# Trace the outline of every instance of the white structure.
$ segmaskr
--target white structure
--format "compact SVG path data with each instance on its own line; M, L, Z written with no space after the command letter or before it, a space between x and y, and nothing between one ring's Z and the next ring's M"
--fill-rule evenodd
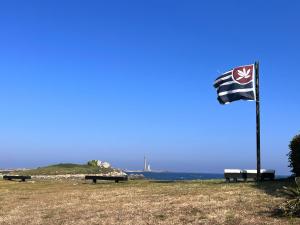
M103 162L99 160L96 160L96 163L98 167L109 168L111 167L110 163L106 162Z
M110 163L106 162L103 162L102 165L102 167L106 168L110 168L111 167Z
M102 161L98 160L96 160L97 166L100 167L101 167L102 163Z
M146 158L146 156L144 156L144 167L143 171L146 172L151 172L151 168L149 163L148 162Z
M145 155L144 158L144 169L142 170L146 171L147 169L147 160Z

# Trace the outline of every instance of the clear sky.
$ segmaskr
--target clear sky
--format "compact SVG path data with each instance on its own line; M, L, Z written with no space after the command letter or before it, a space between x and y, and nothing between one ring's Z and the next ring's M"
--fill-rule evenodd
M260 61L261 89L261 110L262 168L275 168L279 174L288 174L287 160L288 144L292 137L300 131L299 115L300 111L299 92L300 74L299 70L300 56L300 1L240 1L236 0L184 1L165 0L149 1L143 0L129 1L78 1L72 0L16 1L12 0L0 2L0 168L15 167L33 167L62 162L84 163L91 159L105 160L120 168L142 169L144 153L149 158L152 168L179 171L210 172L222 172L224 168L256 168L255 103L242 101L223 106L218 103L213 83L215 78L232 67Z

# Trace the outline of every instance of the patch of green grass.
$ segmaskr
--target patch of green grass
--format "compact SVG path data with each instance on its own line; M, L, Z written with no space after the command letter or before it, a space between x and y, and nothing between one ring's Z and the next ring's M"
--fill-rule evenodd
M159 219L160 220L164 220L168 217L166 215L162 214L158 214L154 216L156 217L155 218Z
M77 164L65 163L61 163L63 164L49 165L51 166L41 167L35 169L23 171L15 171L14 173L21 175L55 175L74 174L90 174L107 173L112 172L115 170L111 168L106 168L95 166Z
M202 211L200 209L192 207L193 208L191 208L189 213L192 215L197 215L198 213L202 213Z
M235 218L235 214L227 214L225 218L225 224L230 225L236 225L240 224L240 220Z

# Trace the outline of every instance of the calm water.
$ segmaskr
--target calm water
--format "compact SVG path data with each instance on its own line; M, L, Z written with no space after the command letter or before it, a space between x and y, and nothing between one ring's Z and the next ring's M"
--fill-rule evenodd
M142 174L144 175L146 179L163 180L193 180L202 179L200 180L209 179L220 179L224 178L224 175L222 174L218 174L198 173L189 173L169 172L127 172L127 174Z

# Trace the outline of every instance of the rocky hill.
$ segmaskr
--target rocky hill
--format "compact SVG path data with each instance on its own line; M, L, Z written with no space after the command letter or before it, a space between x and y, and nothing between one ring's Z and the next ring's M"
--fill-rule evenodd
M86 174L91 174L104 175L113 176L126 175L121 170L110 167L101 166L93 165L87 165L67 163L61 163L63 164L49 165L51 166L41 167L34 169L22 171L13 171L12 174L24 175L39 176L51 176L55 175L63 177L68 175L68 177L72 177L77 176L77 175L82 176Z

